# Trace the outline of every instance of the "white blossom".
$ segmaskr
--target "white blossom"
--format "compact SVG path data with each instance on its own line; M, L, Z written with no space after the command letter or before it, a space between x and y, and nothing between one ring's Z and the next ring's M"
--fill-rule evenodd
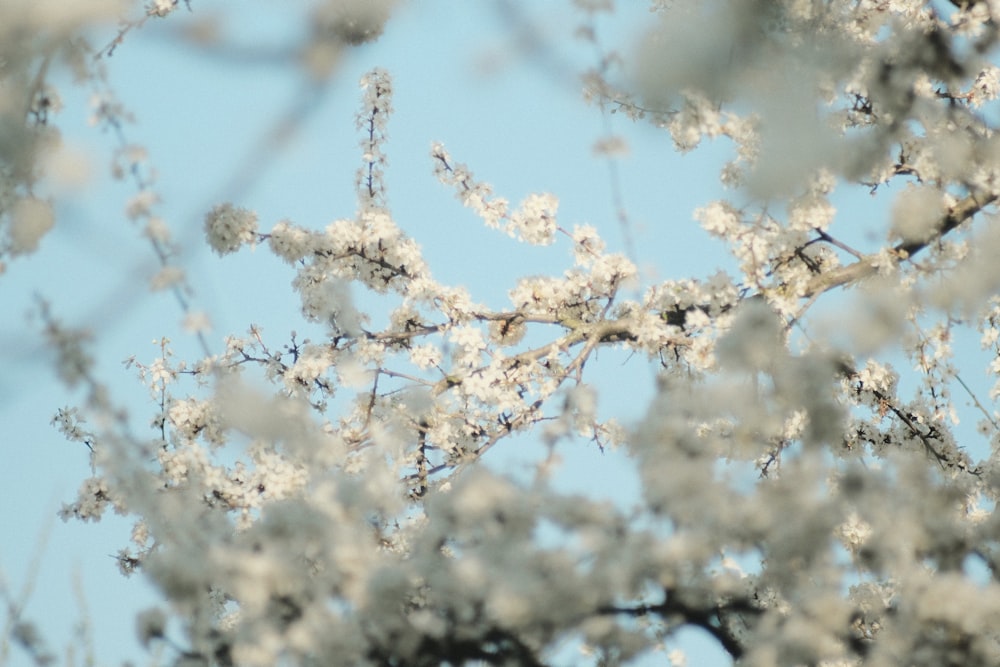
M257 225L257 216L254 212L225 203L215 206L205 217L204 229L208 243L217 254L222 255L234 252L243 245L252 244L256 241Z
M10 215L10 221L7 233L10 252L15 255L32 253L37 249L42 238L53 228L55 221L54 213L49 203L35 198L20 198L14 205Z
M306 257L311 251L313 243L313 236L305 230L294 226L289 221L280 221L270 232L268 242L271 251L288 263L294 263Z

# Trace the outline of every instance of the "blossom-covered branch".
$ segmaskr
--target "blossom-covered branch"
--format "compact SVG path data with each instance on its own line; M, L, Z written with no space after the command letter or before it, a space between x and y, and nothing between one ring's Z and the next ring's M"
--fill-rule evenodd
M702 275L651 279L627 253L611 251L596 225L563 220L557 195L534 191L517 207L435 141L427 169L491 230L570 258L558 269L512 279L504 305L480 303L468 286L439 280L422 249L420 226L403 228L392 206L388 145L394 90L390 72L377 68L362 76L355 206L324 226L283 219L268 226L242 202L221 202L204 212L205 241L222 258L254 246L282 260L308 333L250 329L213 343L159 216L146 154L125 134L124 109L103 87L95 117L116 136L116 174L133 180L127 218L141 222L160 270L152 287L171 287L201 345L198 359L178 359L165 336L153 361L128 360L151 399L151 432L137 434L104 388L84 332L62 325L46 304L38 309L63 382L87 389L86 406L61 408L52 421L68 440L87 446L93 470L60 515L95 522L111 509L134 520L131 542L116 557L122 572L149 577L163 602L138 616L141 641L164 647L175 664L562 665L561 646L576 640L597 665L627 664L673 643L683 628L699 628L739 665L995 664L999 650L996 394L969 393L983 416L978 441L963 430L949 384L958 377L957 330L977 328L990 376L1000 375L1000 275L995 268L1000 236L985 224L999 196L994 106L1000 87L994 2L951 2L955 10L916 0L880 2L719 1L706 8L653 1L647 32L630 53L603 53L594 26L617 9L602 0L577 0L585 39L600 63L582 74L588 100L654 126L682 153L715 138L733 141L734 154L719 175L726 194L694 211L701 228L731 252L728 272L706 259ZM8 256L28 254L49 225L47 209L33 193L33 143L48 124L44 67L17 64L21 113L12 117L32 160L2 159L0 206ZM321 3L300 64L313 81L331 77L339 50L379 36L392 3ZM568 492L554 480L565 442L628 462L635 481L628 507L600 493ZM613 350L648 373L649 395L606 379L597 357ZM848 187L893 200L866 220L838 210L837 192ZM537 454L519 475L497 472L493 452L531 442ZM606 414L609 393L649 403L634 424ZM149 17L170 15L177 2L157 2L110 47ZM902 378L897 359L912 361L913 374Z

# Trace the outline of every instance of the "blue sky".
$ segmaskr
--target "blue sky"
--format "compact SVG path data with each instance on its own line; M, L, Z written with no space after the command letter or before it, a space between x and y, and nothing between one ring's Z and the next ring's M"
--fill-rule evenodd
M680 157L666 132L619 117L606 118L581 102L580 85L561 64L581 69L593 63L593 51L571 38L577 21L565 2L529 3L531 23L548 41L548 50L526 52L519 44L518 24L500 10L504 3L426 0L401 7L378 42L352 50L288 142L261 150L259 140L299 102L305 81L289 64L235 62L179 44L174 29L219 11L232 39L244 45L293 46L303 27L287 2L202 3L130 34L107 64L111 85L138 121L126 129L131 140L147 147L163 203L158 209L183 244L183 260L195 289L194 306L212 314L214 343L257 322L276 343L301 326L290 270L262 249L218 259L202 243L201 220L208 207L226 200L257 211L264 231L284 217L315 229L354 213L353 178L360 159L353 119L360 100L357 79L373 66L385 67L394 76L396 112L389 125L388 196L398 223L421 243L434 275L443 282L466 285L477 300L500 306L518 274L562 272L571 262L567 244L532 249L484 227L434 177L428 148L436 140L514 204L535 190L559 195L561 224L594 223L612 248L622 248L622 233L615 219L608 165L592 156L592 145L610 129L628 139L632 153L617 164L641 267L651 278L703 277L731 264L719 244L708 239L691 217L692 210L719 196L718 169L730 153L725 141ZM151 294L142 286L156 270L155 258L122 211L133 190L106 177L112 137L86 125L88 90L63 86L66 108L58 120L67 142L92 156L92 178L85 188L60 196L57 225L36 256L13 263L0 281L0 299L8 323L0 333L4 374L0 379L0 435L8 453L0 474L6 511L0 513L0 534L6 535L0 566L9 586L18 591L40 552L38 575L24 616L38 622L56 651L68 643L81 612L73 590L79 580L101 664L142 656L133 636L133 614L156 599L140 578L120 578L111 555L127 542L129 525L110 516L97 526L58 522L54 514L90 472L84 446L65 442L48 423L57 408L83 400L54 380L51 354L39 342L39 324L27 318L35 293L45 297L65 323L94 330L99 373L142 434L154 405L120 361L133 354L146 363L157 356L156 338L170 336L180 357L194 360L197 348L178 326L182 315L169 294ZM628 504L635 491L628 470L609 456L569 451L564 484ZM600 408L627 420L639 417L652 387L652 373L640 362L634 370L621 369L622 360L608 353L597 368L607 386ZM647 10L638 8L616 23L598 22L604 43L628 49ZM690 664L725 664L719 653L698 641ZM111 25L91 37L98 46L114 37ZM495 464L517 467L517 451L499 457ZM868 203L854 196L844 206Z

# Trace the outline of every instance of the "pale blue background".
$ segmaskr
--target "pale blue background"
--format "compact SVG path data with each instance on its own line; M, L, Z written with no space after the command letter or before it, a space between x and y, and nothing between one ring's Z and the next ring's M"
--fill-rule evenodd
M201 221L207 207L227 199L258 212L263 231L284 217L315 229L354 213L353 178L360 159L353 119L360 101L357 79L373 66L385 67L394 75L396 113L389 125L388 197L399 224L422 244L434 275L443 282L467 285L475 299L500 307L517 274L562 272L572 262L565 241L543 250L526 246L482 226L432 174L429 146L441 140L453 155L515 204L531 191L550 191L561 197L560 224L592 223L615 250L624 247L613 207L607 163L592 157L592 144L607 133L600 112L581 103L579 83L568 72L594 64L593 50L571 38L578 21L566 2L516 3L545 41L543 50L525 50L520 42L525 25L503 11L504 3L425 0L401 7L378 42L349 51L317 106L309 111L290 143L260 153L258 141L295 105L305 81L290 64L237 62L179 44L172 29L219 11L235 42L292 47L303 29L298 2L251 2L193 2L193 15L183 11L129 35L107 64L111 84L138 121L126 130L131 141L145 145L159 174L160 212L179 237L195 291L194 307L209 311L216 329L210 338L217 351L225 333L243 334L251 322L261 325L272 344L284 342L290 329L303 330L289 270L263 248L219 259L202 242ZM37 559L39 569L24 617L36 621L57 652L72 641L73 626L84 615L90 620L99 664L116 664L125 657L144 662L134 634L133 613L156 600L140 576L127 581L118 575L112 555L127 542L129 524L111 516L95 526L54 519L61 502L71 500L80 481L90 475L86 448L64 440L48 423L58 407L83 401L54 380L51 352L40 343L38 322L26 318L36 293L51 301L54 313L70 325L91 327L96 337L97 373L129 411L136 432L143 433L155 406L120 361L133 354L148 363L159 353L152 341L167 334L181 358L195 359L196 346L179 328L180 312L169 293L151 296L142 286L157 269L154 256L122 213L133 186L110 181L105 175L112 138L86 125L88 91L63 87L66 109L58 119L68 141L92 153L94 174L87 188L61 200L57 226L36 257L14 262L0 279L0 300L5 324L0 329L0 441L3 447L0 569L16 593ZM723 140L684 157L675 154L668 133L614 115L609 127L628 138L633 153L617 164L640 263L648 278L704 277L732 263L691 219L691 210L719 196L718 171L730 148ZM583 446L562 451L568 460L561 484L628 505L636 499L634 478L614 453L602 456ZM605 353L592 376L605 386L600 409L629 421L640 417L652 386L652 371L638 359L623 369L624 356ZM603 43L628 50L648 12L638 7L614 22L599 21ZM682 637L692 665L728 664L723 652L695 632ZM516 471L519 461L537 456L537 443L518 440L493 461ZM851 225L861 241L886 223L870 217ZM93 34L94 44L106 43L115 34L112 26ZM844 200L844 206L871 205L864 193ZM72 588L79 580L87 607L82 610ZM253 176L241 189L231 187L239 175ZM577 657L569 651L562 664L573 664ZM13 665L24 656L12 647Z

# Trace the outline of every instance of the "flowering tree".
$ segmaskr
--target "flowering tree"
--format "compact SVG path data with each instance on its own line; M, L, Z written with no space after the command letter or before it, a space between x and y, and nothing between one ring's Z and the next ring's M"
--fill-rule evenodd
M665 664L685 663L670 641L682 627L703 629L740 665L993 665L1000 655L999 529L993 510L998 487L996 395L977 397L962 379L950 344L966 330L979 331L990 374L1000 373L999 235L989 223L999 191L994 121L1000 70L992 64L1000 7L994 0L822 0L651 2L647 29L632 53L604 53L601 66L582 73L588 102L669 132L679 151L694 150L705 138L728 136L737 149L720 176L732 197L705 204L694 217L730 248L739 271L646 284L628 253L609 252L594 227L561 225L554 194L533 194L514 207L438 143L431 148L430 169L486 225L528 244L568 246L573 264L560 273L521 278L503 308L480 304L465 288L436 281L417 243L399 228L387 200L386 142L394 89L389 72L374 69L361 80L356 210L318 230L283 220L264 232L255 213L232 201L205 211L204 236L220 256L258 245L288 263L311 339L212 334L176 256L171 229L157 214L152 182L101 69L150 20L171 19L178 2L157 0L96 53L78 35L112 8L96 6L79 15L38 2L0 27L4 83L0 251L8 261L25 261L56 221L51 203L36 195L45 153L58 139L51 115L59 106L47 72L66 63L100 92L94 119L121 139L115 167L137 187L128 208L161 264L153 288L172 290L203 356L179 361L165 339L158 360L131 362L158 405L152 434L135 434L107 394L83 338L42 303L39 309L64 382L87 388L86 405L60 410L54 420L66 437L90 447L95 471L61 515L95 521L109 508L135 519L132 543L117 556L124 573L141 572L162 591L163 604L139 615L139 633L173 664L550 665L566 638L582 641L595 665L623 664L662 650ZM639 470L642 503L628 512L603 500L558 492L550 482L552 457L523 479L497 473L486 455L516 437L534 437L542 448L572 437L625 452ZM377 39L393 8L391 2L316 5L300 61L319 82L335 75L338 52ZM640 424L601 417L592 360L602 348L617 348L656 370L657 390ZM852 185L892 202L887 221L868 221L878 232L878 248L862 251L844 240L830 195ZM980 418L980 437L959 430L954 386L967 391ZM577 0L585 41L611 1ZM14 635L39 663L46 658L23 624ZM376 294L384 312L363 312L357 294ZM820 306L840 294L835 319ZM913 370L903 383L890 358Z

